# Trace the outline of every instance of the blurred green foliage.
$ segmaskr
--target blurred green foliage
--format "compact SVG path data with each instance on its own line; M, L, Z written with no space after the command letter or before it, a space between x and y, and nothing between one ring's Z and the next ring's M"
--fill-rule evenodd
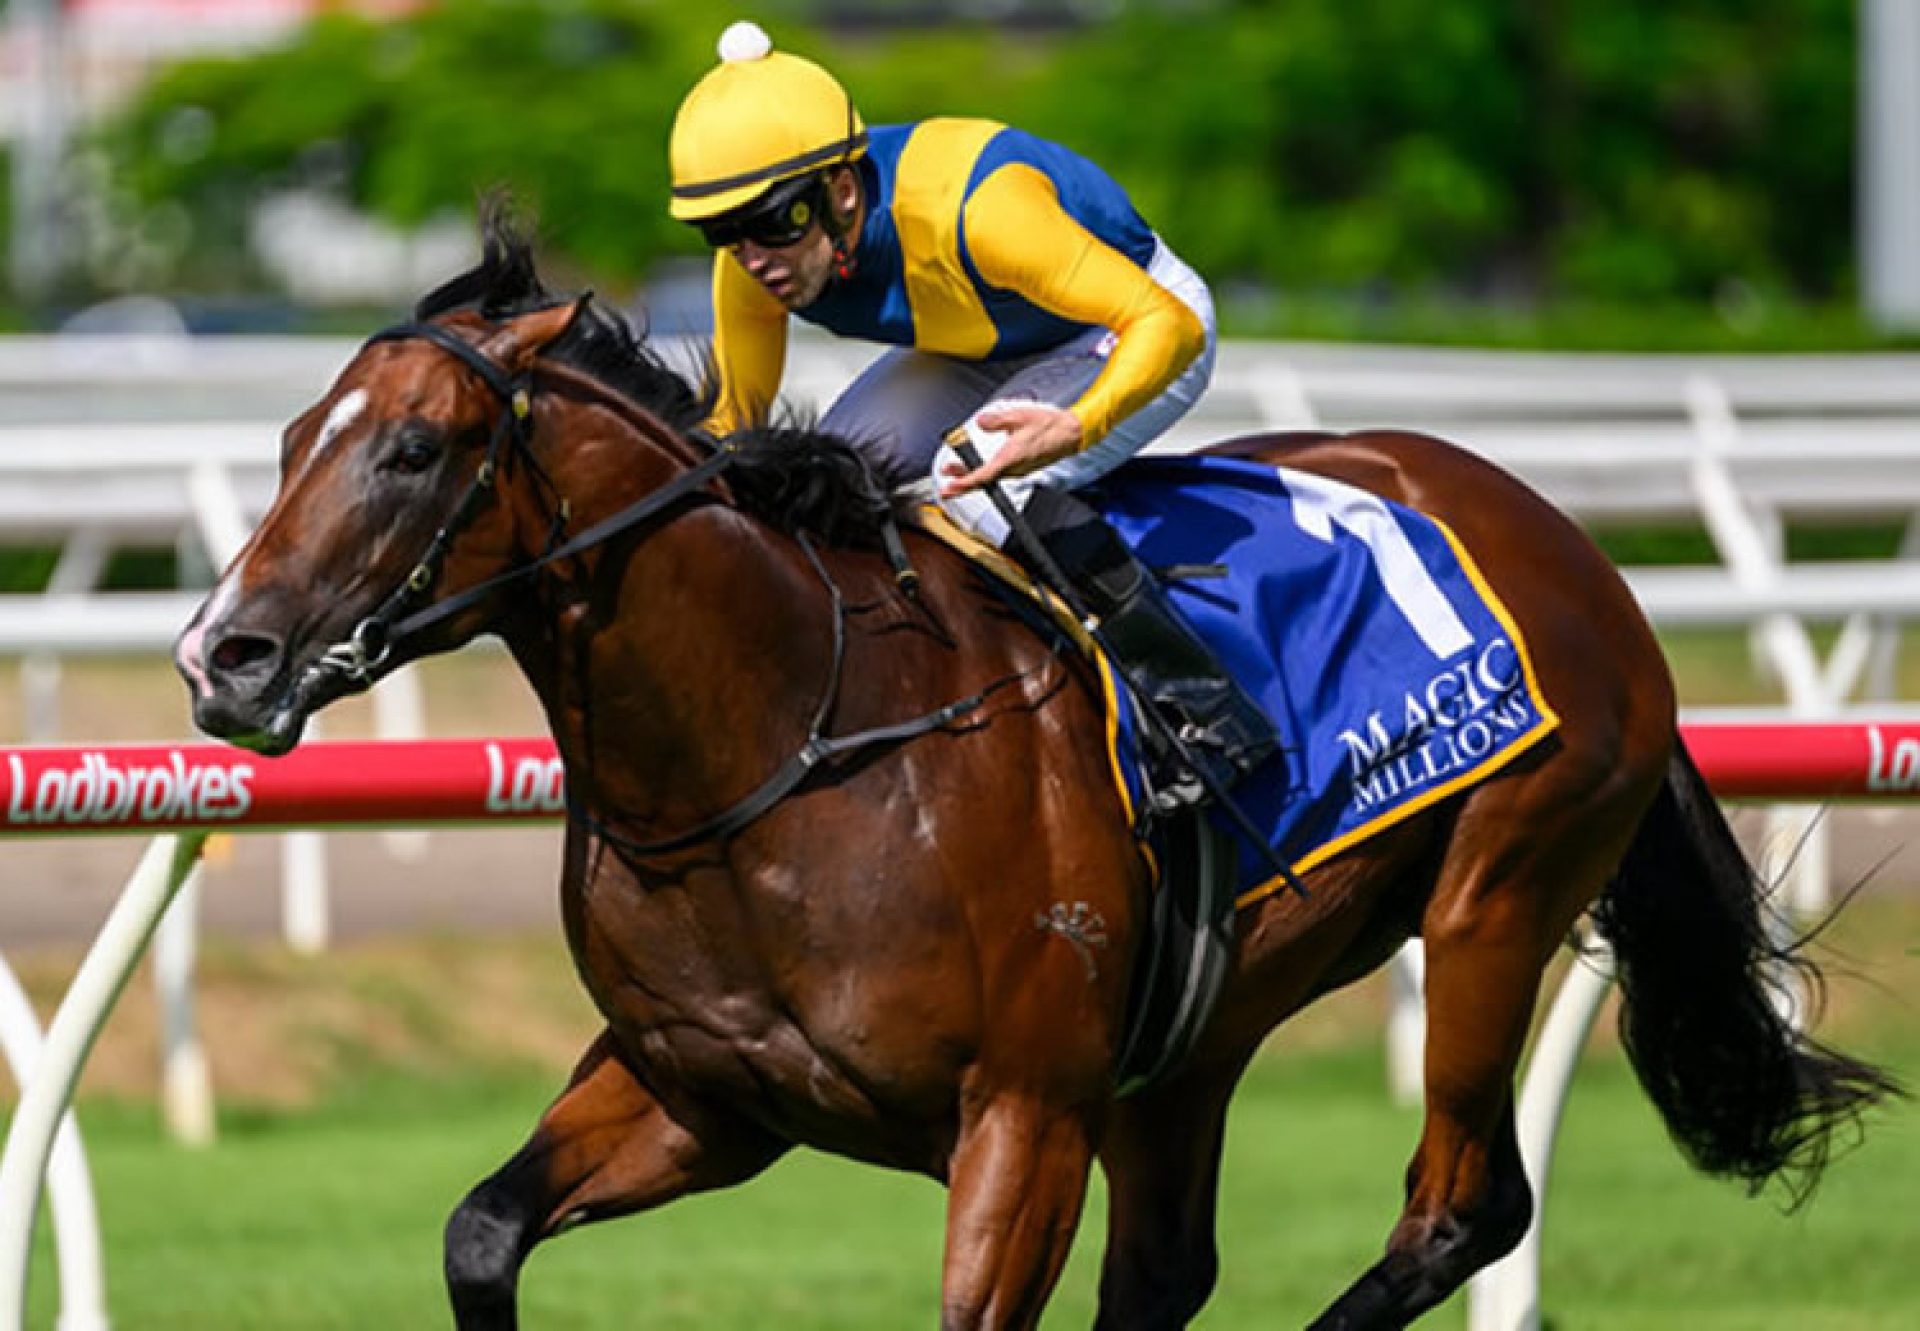
M1732 319L1778 302L1844 299L1851 287L1854 0L1454 0L1166 0L1122 5L1114 20L1079 28L957 26L829 33L794 22L774 24L777 43L824 59L849 85L870 122L985 113L1064 141L1107 166L1183 254L1227 288L1239 280L1304 296L1432 293L1521 308L1543 300L1719 301ZM386 26L342 16L318 21L294 47L245 60L200 61L169 72L104 137L119 179L151 206L188 205L200 264L234 254L247 201L268 187L326 187L398 223L470 208L481 190L504 182L539 216L545 245L600 280L632 280L666 254L696 252L692 236L666 219L665 137L680 96L711 63L714 36L734 14L651 0L461 0Z
M563 251L594 270L630 276L681 238L662 210L667 187L662 143L678 98L711 61L712 23L689 19L679 7L605 0L464 0L388 26L345 15L321 18L292 46L248 59L201 60L177 66L160 79L103 137L120 180L153 206L182 200L195 218L198 256L231 255L243 236L248 204L268 189L304 187L332 190L394 223L411 224L448 211L469 211L485 190L505 183L543 219L543 231Z
M114 551L98 582L99 589L115 591L155 591L172 589L181 585L177 553L170 549L129 548ZM51 546L0 547L0 594L38 594L45 591L59 561L61 549Z
M1236 0L1203 24L1169 12L1139 11L1060 52L1056 124L1071 140L1130 174L1144 203L1207 272L1255 275L1290 287L1442 284L1488 295L1711 299L1732 289L1831 297L1850 282L1853 0L1761 0L1735 7L1712 0L1482 0L1438 6L1415 0Z

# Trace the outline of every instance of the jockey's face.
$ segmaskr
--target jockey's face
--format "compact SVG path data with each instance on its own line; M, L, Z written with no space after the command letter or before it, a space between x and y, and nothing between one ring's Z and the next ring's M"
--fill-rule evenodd
M789 310L802 310L820 296L832 271L831 243L819 227L815 226L799 241L784 247L765 247L751 240L743 240L731 248L734 257L746 271Z
M834 273L833 243L825 229L816 222L798 239L786 245L769 245L747 236L727 247L741 267L789 310L802 310L819 298ZM843 168L835 172L828 184L828 203L840 217L849 219L845 227L848 248L857 242L861 223L859 180L852 170Z

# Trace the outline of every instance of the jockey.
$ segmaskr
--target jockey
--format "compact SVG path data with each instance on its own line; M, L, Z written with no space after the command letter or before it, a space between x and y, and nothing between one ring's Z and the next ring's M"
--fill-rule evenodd
M789 312L841 335L892 344L828 409L820 428L855 442L887 485L930 487L955 521L1000 546L1011 532L982 487L997 480L1099 619L1102 636L1149 698L1174 714L1190 751L1223 787L1263 759L1276 744L1273 726L1175 610L1157 582L1091 507L1066 493L1111 470L1184 416L1209 381L1215 356L1214 317L1208 287L1142 220L1121 188L1098 167L1061 146L985 120L941 119L867 128L837 79L812 61L777 51L757 24L737 22L720 37L721 63L697 83L678 110L670 138L673 217L697 227L713 250L714 357L719 397L708 428L719 434L765 421L783 376ZM960 425L984 462L969 468L942 439Z

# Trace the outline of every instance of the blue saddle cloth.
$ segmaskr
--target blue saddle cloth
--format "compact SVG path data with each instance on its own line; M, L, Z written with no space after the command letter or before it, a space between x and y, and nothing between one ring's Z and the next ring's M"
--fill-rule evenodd
M1285 862L1301 872L1495 771L1550 732L1559 721L1540 694L1520 632L1455 536L1439 521L1337 481L1234 458L1137 458L1083 491L1149 567L1221 564L1225 576L1179 578L1168 585L1174 602L1279 727L1283 749L1234 790L1235 797ZM1137 753L1137 720L1117 687L1120 719L1115 760L1135 809L1145 793ZM1240 845L1239 899L1249 902L1279 886L1267 859Z

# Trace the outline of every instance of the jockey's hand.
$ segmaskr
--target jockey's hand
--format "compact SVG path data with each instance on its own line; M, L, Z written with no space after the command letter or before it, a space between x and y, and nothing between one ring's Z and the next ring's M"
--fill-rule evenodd
M943 467L942 497L951 497L975 490L1003 476L1021 476L1038 470L1078 452L1084 435L1081 420L1070 410L1052 406L1022 403L989 408L974 418L981 430L1008 432L1005 442L981 467L969 470L956 461Z

